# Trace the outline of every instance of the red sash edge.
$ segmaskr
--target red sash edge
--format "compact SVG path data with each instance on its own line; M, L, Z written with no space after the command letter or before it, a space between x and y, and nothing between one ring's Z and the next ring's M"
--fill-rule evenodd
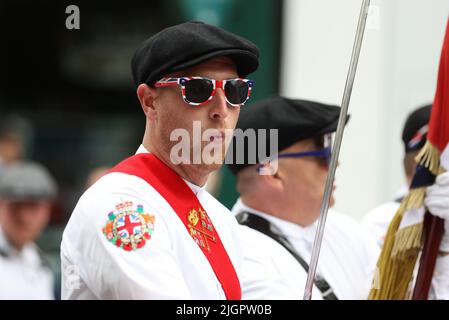
M149 153L140 153L126 159L115 166L109 172L118 172L136 176L144 180L160 193L163 198L168 202L186 227L186 231L189 232L188 227L187 215L190 210L199 208L205 211L195 194L180 176L154 155ZM241 300L241 289L239 279L232 263L223 245L215 227L213 227L216 241L210 243L211 250L207 251L204 247L200 247L212 268L223 289L228 300ZM193 240L189 233L189 237Z

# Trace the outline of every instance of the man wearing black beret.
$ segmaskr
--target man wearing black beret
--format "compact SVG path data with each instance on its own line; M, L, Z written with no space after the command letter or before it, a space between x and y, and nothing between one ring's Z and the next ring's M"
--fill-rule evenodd
M237 128L278 129L279 153L266 159L258 159L258 164L249 163L231 164L230 169L237 177L237 188L241 195L233 210L242 226L241 235L244 245L245 254L242 277L244 299L302 299L305 286L315 232L322 202L330 155L331 141L330 137L337 127L340 107L309 101L274 97L254 104L246 108L240 116ZM365 299L368 294L379 250L374 240L365 233L358 223L350 217L330 210L327 220L313 293L313 299ZM262 169L266 169L270 174L260 174ZM331 196L330 207L335 203Z
M236 127L240 129L278 129L279 152L266 158L261 154L256 164L246 162L252 157L244 157L244 163L230 164L230 168L237 176L237 187L241 197L234 206L233 212L242 225L240 233L244 255L242 277L243 299L303 299L308 268L327 176L331 145L329 135L336 130L340 108L310 101L274 97L251 105L242 112ZM372 284L376 285L375 270L379 249L374 238L362 225L348 216L329 210L312 295L313 299L366 299ZM448 257L440 257L437 261L430 299L447 299L448 277ZM448 194L448 188L441 184L433 195L425 195L428 201L439 204L438 212L448 212L448 201L441 201ZM423 145L414 133L408 141L408 147ZM334 199L331 195L330 206L334 204ZM418 127L410 131L420 132ZM447 232L443 239L447 242Z
M199 22L189 22L164 29L141 44L134 54L131 65L138 98L146 118L146 127L142 144L135 155L121 162L86 191L79 201L64 232L61 251L63 282L62 298L70 299L241 299L241 288L238 276L241 258L236 237L237 223L229 211L210 195L204 188L208 175L221 166L226 149L239 115L240 107L250 98L253 82L245 77L257 69L259 52L256 46L248 40L216 27ZM214 150L209 155L206 150Z
M404 150L403 166L406 180L406 184L398 191L394 200L384 203L373 209L365 215L362 221L363 223L376 239L379 246L382 247L389 224L397 211L403 198L406 194L415 172L417 163L415 159L421 149L427 140L428 125L431 111L431 105L427 105L418 108L409 114L405 122L402 133L402 139Z

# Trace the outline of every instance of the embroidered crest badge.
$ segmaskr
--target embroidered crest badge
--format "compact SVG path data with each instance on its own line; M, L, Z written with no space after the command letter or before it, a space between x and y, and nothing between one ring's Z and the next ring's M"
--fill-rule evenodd
M188 227L190 234L196 243L203 249L210 251L209 241L215 242L214 230L213 225L209 217L205 211L198 207L198 210L194 209L190 210L187 215Z
M135 250L144 246L146 241L150 239L154 230L155 216L144 212L143 205L138 205L134 209L132 201L126 201L116 205L115 210L110 212L108 215L108 221L103 229L103 233L110 242L119 247L127 251Z

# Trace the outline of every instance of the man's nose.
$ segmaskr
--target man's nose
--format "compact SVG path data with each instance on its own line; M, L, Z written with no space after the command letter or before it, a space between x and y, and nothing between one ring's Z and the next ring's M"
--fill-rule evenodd
M211 105L209 113L211 119L216 120L223 120L227 117L228 113L228 106L225 95L224 90L220 88L216 88L216 90L213 98L210 103Z

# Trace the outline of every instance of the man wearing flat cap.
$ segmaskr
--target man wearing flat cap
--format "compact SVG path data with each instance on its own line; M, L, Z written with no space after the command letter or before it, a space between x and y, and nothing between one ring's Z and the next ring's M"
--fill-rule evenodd
M57 188L54 179L44 167L34 162L18 162L8 166L0 177L0 273L2 277L0 288L0 299L53 299L53 280L51 270L47 267L38 247L33 243L49 221L53 201L57 195Z
M409 114L405 122L402 133L402 140L404 148L404 152L403 165L406 183L398 192L394 200L384 203L373 209L364 216L362 222L376 239L379 246L382 247L388 227L399 207L401 202L406 194L416 169L417 164L415 159L427 140L428 124L430 119L431 105L427 105L418 108Z
M234 206L233 211L240 223L244 225L240 233L244 243L245 256L242 279L243 283L243 299L302 299L304 291L312 247L324 191L330 157L331 135L336 131L340 109L335 106L310 101L289 99L282 97L274 97L253 104L245 109L240 116L237 126L241 130L254 129L278 129L278 154L272 155L267 159L262 158L253 163L244 162L229 165L230 170L237 176L237 188L241 197ZM356 221L347 216L331 211L328 215L313 294L313 299L354 299L367 297L378 253L375 242L362 231ZM271 174L260 174L261 169L267 170ZM331 196L330 207L335 203Z
M238 274L242 258L240 253L235 230L239 227L232 214L204 189L208 175L221 166L229 139L237 121L241 107L249 98L254 83L245 77L257 69L259 52L256 46L248 40L216 27L199 22L189 22L164 29L141 44L134 54L131 65L138 98L146 118L146 128L142 142L136 154L117 165L85 192L79 201L64 232L61 248L62 270L62 297L66 299L241 299L241 288ZM201 151L209 147L215 161L207 161ZM182 156L179 152L180 137L183 143ZM195 130L199 131L201 140L196 139Z
M242 225L240 232L244 257L242 277L244 299L303 299L308 269L328 171L331 144L329 135L336 131L339 115L339 107L308 101L275 97L251 105L242 112L237 126L240 130L278 128L278 154L259 159L256 163L236 163L229 166L237 177L237 188L241 196L232 210ZM359 223L348 216L329 210L312 295L313 299L367 299L372 283L379 251L375 239ZM448 277L447 262L439 260L435 274L431 298L447 298ZM440 200L441 195L449 195L449 187L440 185L433 199ZM435 201L439 203L438 211L449 211L449 202ZM334 204L334 199L331 195L330 206ZM261 169L271 174L260 174ZM449 240L446 232L443 241ZM429 201L432 195L426 195Z

